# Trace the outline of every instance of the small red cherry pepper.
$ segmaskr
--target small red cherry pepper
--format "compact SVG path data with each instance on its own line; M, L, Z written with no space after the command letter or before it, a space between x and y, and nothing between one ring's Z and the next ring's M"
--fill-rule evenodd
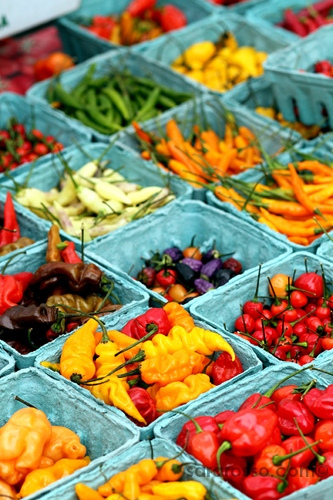
M146 421L148 425L158 418L159 415L156 409L156 405L154 401L150 395L147 390L141 387L131 387L127 392L139 412Z
M183 426L176 440L176 444L185 449L186 444L187 444L189 439L192 435L196 434L197 430L192 420L188 420ZM219 427L214 417L208 416L198 416L193 419L199 424L200 428L204 431L214 432L217 435L219 431Z
M315 422L314 417L310 410L300 401L291 400L283 400L279 403L277 411L278 421L278 425L283 435L299 435L299 428L306 435L313 431ZM296 425L295 420L296 420L298 425Z
M167 335L171 329L171 325L168 319L166 312L161 308L151 308L143 314L134 319L131 329L135 338L140 339L144 337L148 334L151 334L149 338L150 339L158 333L163 335Z
M161 286L165 287L165 288L170 286L176 283L177 275L176 271L172 269L162 269L157 273L156 278L157 283Z
M333 385L329 385L325 390L321 390L316 388L310 390L303 398L303 402L306 407L317 417L323 419L333 419Z

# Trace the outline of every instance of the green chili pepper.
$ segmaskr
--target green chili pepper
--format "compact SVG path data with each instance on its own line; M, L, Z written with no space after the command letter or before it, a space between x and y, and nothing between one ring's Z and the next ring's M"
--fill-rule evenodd
M130 114L128 109L122 97L119 92L114 89L108 88L106 88L101 91L104 93L109 97L115 106L119 111L126 121L130 121Z
M151 111L154 107L159 98L160 94L160 88L156 87L151 93L144 105L134 118L134 121L138 121L136 122L142 121L142 117L144 117L147 112Z
M54 90L54 96L56 101L59 101L66 106L76 109L80 110L82 107L81 103L73 96L71 94L64 90L60 83L59 82L55 85Z

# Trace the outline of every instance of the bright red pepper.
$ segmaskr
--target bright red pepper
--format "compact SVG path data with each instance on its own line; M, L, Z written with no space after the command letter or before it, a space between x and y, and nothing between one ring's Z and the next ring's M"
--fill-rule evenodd
M144 337L150 333L149 340L158 333L163 335L167 335L171 329L171 325L168 319L166 312L161 308L151 308L143 314L134 319L131 329L135 338L140 339Z
M257 471L260 475L260 471L266 469L270 475L281 476L285 475L286 468L288 465L288 460L285 460L280 463L276 465L273 461L273 457L285 455L285 449L281 445L277 445L276 444L265 446L261 451L255 458L253 466L252 471Z
M161 8L160 19L160 24L164 32L167 32L179 29L187 25L187 19L183 11L178 8L174 5L168 4Z
M183 426L176 440L176 444L185 449L186 444L192 435L196 434L197 430L194 423L189 419ZM219 430L218 422L216 422L215 418L210 416L198 416L193 419L199 424L200 428L204 431L215 432L213 433L218 434Z
M242 485L242 489L245 494L254 500L276 500L282 498L283 494L282 493L284 485L283 481L277 478L271 476L255 475L250 475L245 478Z
M13 276L9 275L0 275L0 314L2 314L9 308L17 305L21 300L23 296L23 290L22 286L19 281L17 281Z
M126 10L128 12L134 17L141 16L146 10L151 9L155 6L157 0L132 0L128 6Z
M217 467L217 452L219 448L219 441L216 433L211 431L203 430L201 428L197 423L198 422L193 421L196 428L196 433L191 435L188 440L186 451L193 456L203 463L204 466L214 471Z
M307 272L309 273L304 273L297 278L294 283L294 287L301 289L306 296L310 298L320 298L323 296L324 288L324 282L322 276L319 275L313 272Z
M316 469L315 469L318 476L322 479L324 479L328 477L333 476L333 451L328 451L330 452L323 453L323 455L322 455L325 459L325 460L324 464L318 463L316 465Z
M228 418L235 414L235 411L229 410L225 410L221 412L214 417L215 422L219 425L222 424L224 424ZM222 425L221 426L222 428Z
M317 417L323 419L333 419L333 385L329 385L325 390L321 390L316 388L310 390L303 398L303 402L306 407Z
M299 386L291 384L279 388L274 391L271 397L272 400L278 405L280 401L287 399L295 400L300 401L301 397L301 393L296 393L292 392Z
M219 473L219 469L222 473L222 478L237 488L242 489L242 484L246 474L247 470L247 462L245 458L241 457L234 456L231 451L225 451L220 457L220 470L219 468L214 472Z
M15 242L20 238L20 230L19 225L17 221L15 210L13 202L11 195L9 191L7 191L6 198L4 206L4 217L3 228L0 232L0 246Z
M314 460L315 456L313 452L318 452L318 446L316 445L290 458L290 467L308 467L310 463ZM303 437L299 436L293 436L283 441L282 445L285 450L287 454L295 452L305 448L306 444ZM313 444L317 439L313 440L310 436L306 436L306 442L309 444Z
M19 273L17 273L12 275L15 279L22 287L23 292L25 291L29 284L34 274L30 272L23 271Z
M139 412L146 421L148 425L158 418L159 414L156 409L156 405L154 401L147 391L147 390L141 387L131 387L127 392Z
M245 400L240 407L239 410L241 410L249 408L259 408L262 406L269 404L269 406L268 406L272 411L276 411L277 407L276 406L273 402L271 398L266 396L259 393L254 393Z
M242 364L239 358L236 356L234 361L232 361L230 354L226 352L222 352L214 363L211 372L211 376L215 385L219 385L226 381L231 379L240 374L244 371Z
M318 445L319 449L324 452L331 451L333 452L333 420L321 420L316 424L315 431L315 440L322 440Z
M222 427L220 435L224 442L221 446L220 451L232 448L231 449L234 455L244 457L253 455L261 451L265 447L270 436L277 426L278 419L276 414L268 408L258 409L248 409L240 410L234 415L229 418Z
M129 320L126 324L121 330L122 333L124 333L130 337L138 340L136 336L135 337L134 329L132 332L132 327L134 323L135 319L134 317L133 319Z
M177 272L175 270L171 269L162 269L157 273L156 278L157 283L161 286L166 288L167 287L176 283L177 276Z
M311 433L314 428L314 417L310 410L301 401L287 400L283 400L279 403L277 411L278 421L278 425L283 435L300 435L299 430L295 422L296 419L298 426L305 435Z
M287 477L288 485L285 491L285 494L288 495L294 492L312 485L317 483L320 479L315 472L306 468L300 467L302 468L293 468Z
M73 264L82 262L82 260L79 256L76 251L74 242L70 241L65 241L60 244L63 249L60 251L62 259L64 262Z

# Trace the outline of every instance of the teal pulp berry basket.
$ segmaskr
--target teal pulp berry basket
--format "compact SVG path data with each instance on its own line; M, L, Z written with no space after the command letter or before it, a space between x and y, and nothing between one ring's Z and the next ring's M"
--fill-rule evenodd
M189 407L187 411L191 417L204 416L213 416L225 410L230 410L237 411L241 404L251 395L258 392L263 394L274 387L277 382L287 376L295 374L293 377L283 383L282 386L290 384L301 385L316 379L318 388L323 389L333 382L321 376L320 372L312 371L306 371L300 374L295 366L290 363L284 367L278 366L268 368L250 378L245 378L235 385L231 391L227 389L222 391L212 398L207 394L203 400L199 402L193 402ZM284 497L288 500L301 500L305 499L328 500L330 497L333 484L333 478L329 477L316 484L300 490ZM188 419L182 415L176 415L171 419L166 419L157 424L155 430L155 437L162 438L175 442L180 431ZM245 495L238 490L232 496L238 499L249 500L249 497ZM228 483L219 479L220 484L225 485ZM324 468L321 473L326 473ZM202 462L196 461L198 465ZM263 476L266 474L263 470ZM193 456L191 460L195 460Z
M294 109L296 105L301 122L310 125L314 124L319 125L327 120L331 130L333 126L333 78L314 72L314 65L321 60L332 60L330 47L333 34L333 26L329 25L318 30L288 47L270 55L264 64L265 72L272 84L278 105L284 117L288 120L294 120Z
M322 243L317 249L316 255L320 258L324 258L328 261L333 262L333 242L328 240Z
M265 151L269 154L274 154L286 144L290 142L290 133L281 129L277 124L273 123L268 126L266 121L259 116L254 115L250 117L248 113L237 106L226 105L222 97L215 95L205 94L205 95L166 113L158 119L146 123L143 127L144 130L155 134L159 137L166 137L165 127L169 119L175 119L184 137L190 137L193 131L193 127L198 125L204 129L213 129L223 140L225 131L225 126L228 120L235 122L237 126L246 126L256 135ZM140 144L135 133L134 129L131 127L125 131L119 134L116 144L122 148L134 152L138 157L140 153ZM204 187L193 187L193 198L202 201L206 200L207 189Z
M276 36L272 28L263 27L260 23L253 22L244 17L224 12L214 15L205 19L200 23L189 27L180 32L169 33L165 38L156 40L145 52L146 57L162 63L170 67L173 62L182 55L184 51L193 45L208 40L217 43L225 33L231 32L235 37L239 47L246 46L254 47L258 51L262 51L268 53L272 53L288 45L288 41L282 36ZM230 90L224 92L210 88L202 83L196 83L203 91L226 96ZM194 80L184 74L183 79L189 82L193 82ZM176 71L171 68L173 73L180 74Z
M148 304L149 297L147 293L133 282L120 275L109 264L108 269L104 269L98 261L96 264L105 274L107 278L114 282L114 288L113 290L123 307L107 316L102 317L105 321L110 315L114 315L115 318L120 317L126 318L133 308L133 314L139 314ZM22 271L35 272L40 266L46 263L46 255L47 243L45 240L38 245L35 245L26 251L19 259L11 260L6 267L5 274L14 274ZM28 353L22 354L15 347L20 345L20 336L28 334L29 324L26 324L26 331L15 336L10 336L6 337L3 333L0 337L0 344L15 360L17 368L27 368L33 365L36 356L46 348L46 345L38 348L34 348ZM85 257L84 262L88 264L96 262L90 257Z
M92 470L83 472L74 479L70 479L66 484L54 489L53 491L42 497L46 500L76 500L75 485L79 482L96 489L117 473L125 470L144 459L158 458L159 457L172 458L176 456L178 460L185 464L183 468L184 472L181 480L188 481L197 481L205 486L212 500L229 500L236 497L240 500L248 500L248 498L241 494L227 483L220 480L207 469L200 465L195 460L173 443L164 439L154 439L151 441L146 441L138 443L129 450L123 452L116 457L105 460L103 464L97 466Z
M280 259L289 254L292 250L274 238L270 238L265 241L261 239L262 233L256 228L255 230L248 224L230 214L225 213L198 201L186 201L170 204L145 221L139 226L124 228L115 235L111 235L99 242L93 242L88 251L102 259L101 263L106 267L110 263L127 276L135 278L145 264L145 260L149 260L157 250L161 255L167 248L177 246L182 250L191 245L192 240L202 253L214 247L222 254L226 256L221 258L223 262L229 257L233 257L241 262L244 274L260 263ZM159 304L168 302L163 296L142 285L150 295L152 304ZM120 240L122 244L122 252L117 252ZM193 303L198 299L194 298L186 306ZM135 242L135 248L130 244ZM166 229L172 228L171 233ZM241 274L231 280L237 279Z
M92 141L92 134L84 127L79 123L73 123L69 118L64 115L62 116L47 105L41 103L37 104L33 99L13 93L5 92L0 95L0 128L7 130L9 120L13 118L25 126L27 132L34 128L39 130L46 136L50 135L54 136L56 140L60 142L66 147L70 146L75 141L79 141L82 145L87 144ZM14 176L28 165L31 166L31 162L22 165L10 171L10 175ZM36 159L36 167L38 167L42 159L53 157L52 153ZM5 177L3 173L0 173L0 184Z
M297 14L299 11L312 5L315 6L318 2L314 0L309 1L307 0L271 0L268 2L262 2L257 6L253 6L246 14L249 19L256 20L269 28L274 27L275 31L280 33L292 43L300 39L300 36L292 31L290 31L279 25L283 21L285 9L290 9Z
M78 170L90 161L100 159L106 163L106 167L116 170L130 182L146 187L151 186L168 187L176 199L189 199L192 195L192 188L180 181L177 177L164 174L152 163L135 156L130 152L115 146L107 148L106 144L100 143L93 143L83 147L79 145L73 146L63 153L61 157L57 157L52 160L44 160L37 169L26 169L14 179L7 179L4 183L7 189L14 190L18 184L30 188L37 188L43 191L48 192L59 185L64 175L66 163L73 172ZM92 228L88 217L86 227L80 213L76 219L69 219L66 211L67 207L61 208L51 215L51 211L39 210L33 212L29 209L18 203L23 213L37 224L45 228L45 236L52 223L56 220L60 226L61 236L65 239L71 239L77 243L81 243L82 233L82 227L87 229L84 234L85 245L89 247L92 239L100 240L104 238L108 231L118 232L117 227L112 226L112 222L101 219L100 224ZM133 215L133 221L129 220L128 224L140 225L145 212L143 204ZM88 226L93 230L93 234L88 235ZM149 208L147 204L145 213L149 213ZM44 215L44 219L37 214ZM88 180L86 185L90 186Z
M290 142L296 142L308 139L310 140L318 135L319 129L314 126L304 126L304 131L303 136L295 124L296 129L293 129L291 124L282 124L277 120L264 115L256 111L257 107L266 108L273 108L277 114L280 110L274 92L274 88L270 81L265 76L254 80L252 79L238 85L228 92L225 98L226 105L235 106L240 106L248 115L250 120L254 113L257 117L259 115L269 126L273 123L289 134ZM324 120L321 127L321 136L329 132L329 128ZM297 122L297 117L294 117L293 122Z
M44 412L52 425L66 427L76 433L80 438L81 443L87 448L87 454L91 460L90 464L85 468L87 473L97 467L126 450L130 450L139 440L139 432L131 422L120 419L116 413L111 411L107 413L99 406L77 393L73 393L67 385L55 380L36 368L28 368L0 379L0 395L3 407L0 420L0 425L3 426L15 412L25 407L24 403L20 402L16 397ZM76 471L70 476L65 477L26 497L30 500L45 497L48 493L52 494L67 483L70 478L74 481L81 471ZM103 435L103 440L97 437Z
M207 203L217 208L227 211L261 229L263 233L272 235L288 244L294 252L299 251L306 251L315 253L320 244L326 241L327 237L324 233L316 239L309 245L305 246L290 241L285 235L273 230L266 225L256 221L245 211L240 211L230 203L221 201L211 192L207 192ZM332 162L333 158L332 150L333 146L332 142L328 140L328 134L322 138L320 137L311 141L302 141L293 146L291 150L280 155L277 158L281 164L286 165L292 161L300 161L309 155L325 162ZM260 168L250 170L239 176L242 180L253 183L260 182L264 184L267 182L267 178Z
M213 3L213 0L204 0L210 3L212 8L214 12L219 12L223 9L227 9L227 12L235 13L241 15L246 15L250 9L254 8L258 5L259 6L265 3L265 0L244 0L238 1L230 5L220 5L216 3Z
M214 290L196 300L194 304L190 306L190 312L192 316L216 327L232 336L235 329L235 321L241 314L243 303L254 298L259 268L256 269L244 276L240 276L234 283L229 283L222 288ZM307 271L320 273L323 267L328 285L332 282L333 276L332 268L329 262L317 256L307 252L298 252L287 256L279 261L272 263L267 263L262 266L260 276L260 282L258 296L263 297L269 296L268 287L268 278L272 278L274 275L282 273L292 277L295 272L296 277ZM270 353L258 346L251 344L251 347L261 360L265 366L276 364L282 365L287 363L280 360ZM315 359L315 363L322 359L333 359L331 351L322 351ZM271 304L273 299L265 299L265 304ZM247 340L240 339L243 343L248 344Z
M107 413L111 407L112 411L117 411L123 418L128 419L127 415L97 399L86 389L64 378L58 373L43 367L40 363L46 361L53 363L59 362L63 346L66 339L70 335L66 335L56 340L51 344L43 348L43 352L40 352L36 357L34 366L47 371L50 376L62 381L72 388L75 392L77 391L93 400L96 404L101 405ZM228 386L232 387L236 381L255 373L261 370L263 364L249 346L239 343L237 338L227 334L222 336L233 348L236 354L240 359L244 369L244 372L218 386L209 390L212 395L223 386ZM106 322L106 326L108 330L120 330L126 325L129 320L138 316L137 312L132 313L127 315L126 319L123 317L117 319L110 316ZM153 437L155 424L171 413L167 412L162 414L159 418L145 427L140 427L140 431L141 439L147 439ZM211 329L203 322L199 321L195 321L195 325L207 329ZM186 411L189 402L177 407L177 411ZM214 329L214 331L221 335L220 329ZM200 400L204 395L202 394L196 399Z
M112 50L119 50L122 46L97 36L83 27L80 23L89 23L90 19L95 15L119 15L125 11L130 2L129 0L119 0L115 2L108 3L102 0L83 0L80 9L69 15L58 19L57 24L59 32L65 51L77 59L78 62L82 62L96 55ZM191 0L191 2L184 2L181 0L158 0L156 6L162 8L167 4L171 4L181 9L185 14L189 24L196 23L205 17L211 14L210 6L203 0ZM131 46L132 49L142 51L149 47L154 40L144 42ZM162 39L166 35L161 35Z
M121 51L113 51L92 58L65 72L58 78L64 89L69 93L78 84L82 81L88 70L93 65L95 65L94 79L111 74L121 71L126 71L135 76L148 78L157 83L171 90L187 93L194 96L202 92L201 87L194 82L187 81L180 75L173 72L163 64L148 59L142 55L123 48ZM31 87L28 91L29 96L40 101L47 102L47 91L51 82L55 80L49 79L38 83ZM86 126L76 119L70 118L73 123L79 124L87 130L93 136L94 140L102 142L110 142L110 137L114 138L115 134L111 136L103 134L92 128ZM67 116L64 112L57 110L60 116Z
M3 377L10 374L14 372L15 368L15 362L14 357L10 355L0 346L0 377Z

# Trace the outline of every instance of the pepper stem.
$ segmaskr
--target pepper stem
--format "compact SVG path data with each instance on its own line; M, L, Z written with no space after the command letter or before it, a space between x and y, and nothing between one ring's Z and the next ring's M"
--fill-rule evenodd
M130 345L124 348L116 353L115 356L117 356L131 349L137 345L143 342L148 339L158 331L158 327L159 326L155 325L155 328L151 328L151 329L147 334L137 341Z
M15 397L14 395L14 399L20 402L26 406L29 407L37 409L36 406L35 406L24 400L23 399L16 395Z
M226 441L224 441L220 446L216 454L217 461L219 473L222 478L222 470L220 460L221 456L223 452L228 450L232 447L230 442Z
M303 372L309 369L311 369L311 365L307 367L303 368L285 377L278 382L270 389L264 394L267 397L271 397L272 395L279 386L286 381L298 374ZM332 375L333 377L333 374L331 374Z
M272 461L274 465L279 466L283 463L283 461L290 459L295 456L315 446L321 442L321 440L318 440L313 443L309 444L306 446L300 449L290 453L282 456L278 455L276 455L272 457ZM325 461L325 457L321 457L324 461ZM320 455L316 454L316 456L320 457ZM319 463L323 463L322 461Z
M304 442L308 445L306 438L299 425L296 418L293 419L298 431ZM310 448L312 452L320 464L322 464L325 462L326 458L323 456L319 455L316 451L311 448ZM314 443L312 443L312 446L321 442L321 440L319 440Z

